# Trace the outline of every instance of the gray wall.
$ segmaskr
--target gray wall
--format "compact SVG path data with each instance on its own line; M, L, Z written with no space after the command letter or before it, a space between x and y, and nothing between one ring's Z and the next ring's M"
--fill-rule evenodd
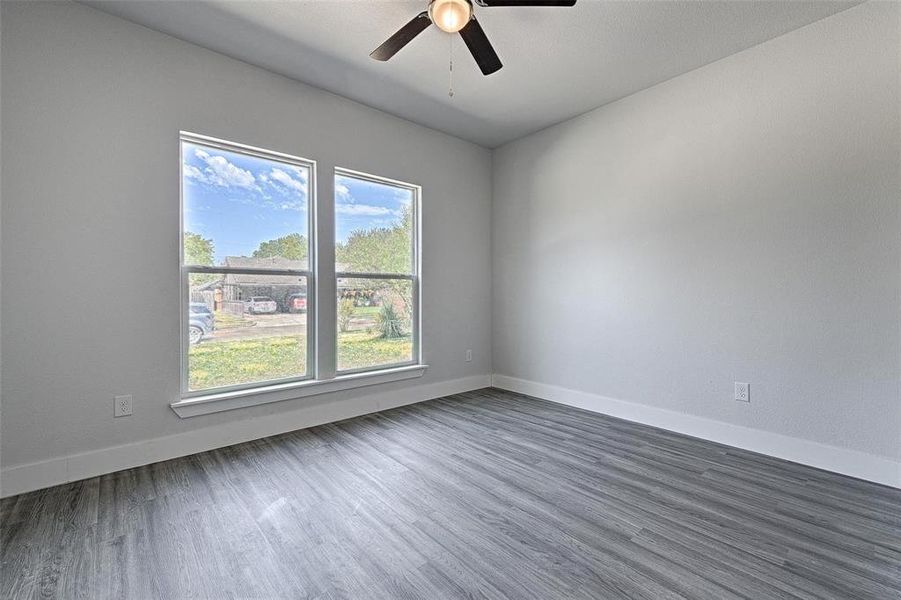
M2 288L3 358L2 465L6 467L239 421L245 422L311 404L344 402L371 392L360 390L181 420L167 407L179 394L178 197L178 132L182 129L319 160L320 194L331 195L331 171L337 165L423 185L423 350L430 368L423 379L379 387L380 392L490 373L490 155L487 150L76 4L2 3ZM112 396L134 393L134 416L113 420ZM463 362L465 348L473 348L473 363Z
M424 189L424 351L430 368L423 380L379 387L380 393L491 372L491 334L495 372L665 408L896 458L900 458L901 252L898 5L868 3L501 148L494 153L494 210L490 211L492 155L483 149L78 5L2 2L2 188L2 424L0 454L5 467L176 434L256 423L258 432L299 406L343 404L370 392L360 390L181 420L166 405L178 396L177 251L178 228L177 131L184 129L317 159L323 193L330 193L328 175L335 164L422 184ZM112 394L134 393L135 416L112 420ZM732 402L732 382L752 382L752 404ZM492 234L494 286L487 258ZM474 362L462 362L464 348L474 348Z
M901 296L901 145L899 81L899 4L869 2L500 148L494 152L493 227L493 366L495 373L649 405L894 458L901 458L901 419L899 303ZM733 402L733 381L752 382L751 404Z

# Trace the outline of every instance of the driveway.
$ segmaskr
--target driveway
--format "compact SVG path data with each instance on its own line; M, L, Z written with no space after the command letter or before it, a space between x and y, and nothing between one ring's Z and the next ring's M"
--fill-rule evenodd
M215 328L212 334L203 340L207 342L212 342L257 339L271 337L306 336L306 313L276 313L269 315L245 315L246 320L253 324L237 327L232 327L224 329Z

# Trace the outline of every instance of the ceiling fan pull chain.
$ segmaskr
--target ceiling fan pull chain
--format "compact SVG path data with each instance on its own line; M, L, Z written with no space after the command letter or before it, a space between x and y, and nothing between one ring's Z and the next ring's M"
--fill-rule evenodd
M449 36L450 42L450 50L449 73L449 90L448 94L450 98L454 96L453 81L453 60L454 54L453 55L454 44L453 46L454 39L454 35Z

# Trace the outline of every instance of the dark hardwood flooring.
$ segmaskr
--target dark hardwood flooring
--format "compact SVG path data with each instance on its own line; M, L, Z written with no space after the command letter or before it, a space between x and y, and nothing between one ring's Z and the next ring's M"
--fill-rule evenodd
M142 599L313 598L712 599L901 599L901 491L688 437L489 388L25 494L2 501L2 598L127 598Z

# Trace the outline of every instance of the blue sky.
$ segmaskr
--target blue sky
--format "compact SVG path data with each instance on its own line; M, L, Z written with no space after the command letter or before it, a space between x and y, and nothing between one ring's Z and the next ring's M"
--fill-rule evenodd
M336 240L340 242L345 241L348 235L355 230L389 226L396 222L401 215L404 206L409 206L412 201L412 194L410 190L340 175L335 175L335 201Z
M226 256L249 256L261 242L293 233L307 233L309 172L307 168L183 142L184 208L185 230L196 233L214 242L216 264L221 264ZM343 242L352 230L386 226L396 221L403 206L412 202L412 193L408 190L339 175L335 177L336 239Z

